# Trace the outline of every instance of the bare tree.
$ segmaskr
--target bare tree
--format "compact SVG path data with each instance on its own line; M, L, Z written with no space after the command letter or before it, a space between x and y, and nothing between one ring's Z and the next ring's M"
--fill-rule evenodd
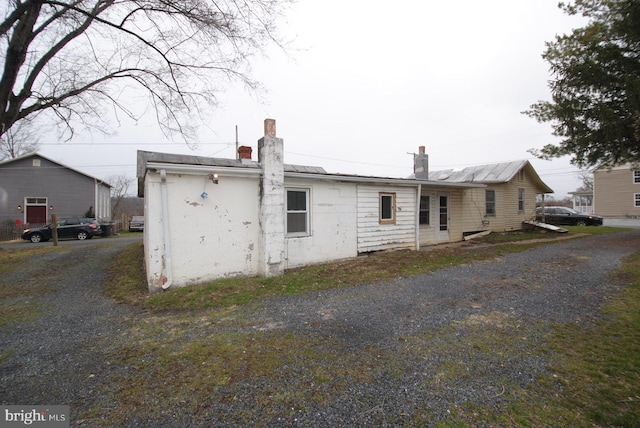
M0 161L6 159L13 159L28 153L37 151L39 147L39 138L36 131L28 118L17 123L0 136Z
M180 135L188 141L194 134L195 118L200 118L204 108L215 106L217 92L231 81L240 81L254 89L260 85L250 77L250 59L272 43L282 46L276 34L276 22L291 0L2 0L0 4L0 130L1 137L23 119L43 116L55 120L66 138L72 138L76 125L108 131L111 126L105 114L111 106L116 117L123 114L136 120L148 109L152 109L163 132L168 136Z
M582 169L576 174L580 180L582 184L577 190L580 191L593 191L593 174L587 169Z
M111 184L111 215L112 219L116 217L116 214L122 201L127 195L129 188L134 181L134 179L123 174L109 177L107 181Z

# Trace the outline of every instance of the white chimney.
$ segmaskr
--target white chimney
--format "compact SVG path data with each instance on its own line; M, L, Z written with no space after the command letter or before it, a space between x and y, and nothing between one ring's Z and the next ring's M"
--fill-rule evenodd
M425 152L425 146L419 146L419 153L414 156L414 174L416 179L424 180L428 180L429 176L429 161L428 156Z

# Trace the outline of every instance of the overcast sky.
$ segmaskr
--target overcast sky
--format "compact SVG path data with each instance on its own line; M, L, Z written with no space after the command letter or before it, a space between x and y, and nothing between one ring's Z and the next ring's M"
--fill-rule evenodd
M284 139L285 163L320 166L331 172L404 178L412 173L412 155L421 144L427 147L431 171L490 163L529 159L542 178L561 198L581 184L568 158L551 161L538 160L526 151L558 140L551 135L551 128L522 114L534 101L550 98L547 83L550 77L547 63L541 58L546 42L581 25L578 18L566 16L557 6L557 0L461 0L457 2L413 0L383 1L367 0L298 0L281 26L283 36L295 40L288 54L272 48L269 58L254 61L254 75L267 89L261 100L235 85L220 96L221 107L211 112L210 121L200 130L198 147L193 151L181 142L171 143L161 134L151 116L137 124L123 121L114 136L82 134L66 144L42 139L41 154L103 180L122 173L135 178L136 150L235 158L235 125L241 145L252 145L256 159L258 139L263 135L263 119L276 118L277 136Z

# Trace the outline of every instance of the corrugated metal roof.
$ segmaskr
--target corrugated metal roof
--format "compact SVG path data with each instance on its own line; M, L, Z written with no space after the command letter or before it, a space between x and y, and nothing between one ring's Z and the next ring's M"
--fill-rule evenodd
M461 170L455 170L431 171L429 174L429 180L463 183L475 182L476 183L504 183L513 179L518 172L528 164L528 161L525 160L503 163L473 166L465 168Z
M521 169L525 169L529 177L538 186L540 191L544 193L553 193L553 190L546 184L541 179L529 161L526 160L516 161L467 167L461 170L454 170L432 171L429 174L429 179L437 182L460 183L477 183L488 184L507 183L511 181Z

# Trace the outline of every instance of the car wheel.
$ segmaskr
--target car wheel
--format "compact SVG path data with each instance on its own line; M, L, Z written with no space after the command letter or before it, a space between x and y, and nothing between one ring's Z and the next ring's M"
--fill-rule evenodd
M42 235L38 233L35 233L30 236L30 241L33 243L37 243L41 242L43 237Z
M79 240L84 240L88 238L88 236L87 232L81 231L79 233L78 231L77 238Z
M585 220L578 220L575 222L575 226L586 226L587 224Z

